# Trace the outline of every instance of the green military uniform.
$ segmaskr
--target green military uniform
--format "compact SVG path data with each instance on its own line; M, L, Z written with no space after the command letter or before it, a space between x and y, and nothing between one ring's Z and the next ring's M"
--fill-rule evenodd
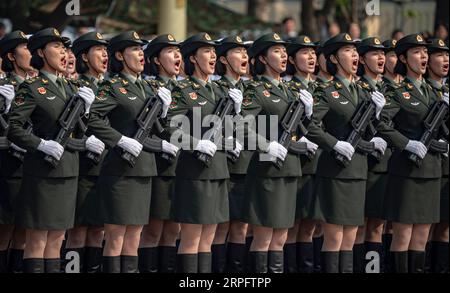
M379 124L379 132L387 142L395 147L389 166L389 180L387 190L387 194L384 205L385 218L389 221L412 224L427 224L439 222L440 196L440 179L443 171L435 166L441 166L441 155L431 152L426 155L420 168L408 159L409 152L404 150L410 140L419 140L424 131L423 121L432 105L439 99L425 80L419 81L407 77L397 88L393 88L385 94L387 102L382 114L383 123ZM414 34L405 37L398 42L396 48L397 55L401 55L410 48L420 46L428 46L422 36ZM387 125L390 121L394 122L394 128Z
M132 168L121 156L123 151L117 145L122 136L133 138L138 128L136 120L147 100L156 94L147 82L138 78L121 73L109 80L104 81L100 86L96 99L91 108L91 118L89 124L89 132L104 142L110 149L104 159L97 184L100 200L99 221L106 224L129 225L144 225L148 223L151 194L151 178L157 175L153 151L145 147L136 159L136 164ZM120 34L112 39L107 47L112 54L129 46L144 44L137 33L131 31Z
M27 80L20 86L13 104L10 116L10 124L9 139L18 146L27 150L23 165L23 178L17 206L16 224L20 227L28 229L49 230L64 230L73 227L76 201L76 197L79 168L77 152L66 148L56 168L51 167L44 159L45 153L36 150L42 140L54 140L60 128L58 121L60 115L64 110L68 101L77 91L77 87L71 82L47 72L41 71L38 77ZM32 53L49 42L62 40L58 30L49 28L39 31L30 38L28 47ZM29 118L33 126L33 133L28 135L23 128Z

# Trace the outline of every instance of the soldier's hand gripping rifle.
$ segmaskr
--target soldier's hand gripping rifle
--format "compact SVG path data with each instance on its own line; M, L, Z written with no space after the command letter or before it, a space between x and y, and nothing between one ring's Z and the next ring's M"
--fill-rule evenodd
M4 106L0 108L0 149L3 150L8 149L9 147L9 142L6 137L8 132L9 126L8 120L5 114L3 114L7 108ZM0 95L0 99L6 99L1 95Z

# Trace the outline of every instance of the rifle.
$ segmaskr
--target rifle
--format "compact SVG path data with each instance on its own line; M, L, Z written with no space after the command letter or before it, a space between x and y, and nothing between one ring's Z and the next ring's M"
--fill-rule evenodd
M280 122L280 126L282 129L282 133L279 138L278 143L287 149L288 149L292 141L292 135L299 127L302 135L306 135L308 131L303 124L305 111L303 103L299 100L295 100L290 104L281 121ZM273 162L276 168L281 169L283 165L283 161L277 158L277 160ZM311 160L315 154L308 152L307 155L308 159Z
M71 136L75 130L76 126L79 125L82 131L85 132L87 128L85 124L82 120L85 110L85 104L82 98L76 93L70 100L68 104L67 104L58 121L60 128L59 132L54 140L55 141L65 148L68 143ZM47 162L55 169L60 161L50 155L46 155L43 159Z
M439 101L434 103L433 107L430 109L423 123L424 123L425 130L420 139L420 142L424 144L428 150L429 150L433 140L433 136L441 127L448 132L448 129L445 123L448 118L449 111L446 103L442 101ZM407 158L414 163L419 168L421 167L422 161L420 157L415 154L411 153ZM441 126L444 125L444 127Z
M230 98L226 97L219 100L219 102L217 105L213 114L218 118L218 123L215 124L213 128L209 131L208 135L205 139L213 142L216 136L220 133L222 129L222 125L227 115L233 112L234 106L234 101ZM207 167L211 166L212 157L208 155L198 151L193 151L193 155L199 160ZM237 161L237 159L230 153L226 155L232 160Z

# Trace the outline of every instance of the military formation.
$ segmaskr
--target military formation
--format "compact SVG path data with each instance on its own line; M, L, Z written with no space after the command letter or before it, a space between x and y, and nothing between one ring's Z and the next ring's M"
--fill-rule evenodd
M179 43L171 34L160 35L150 41L143 40L136 31L127 31L107 40L98 31L84 34L72 42L52 27L28 36L22 31L11 32L0 40L0 56L6 77L0 80L0 272L27 273L176 273L448 273L449 247L448 157L449 47L442 39L425 39L419 34L411 34L397 41L371 37L356 41L344 32L322 43L313 42L307 35L283 41L277 33L268 33L253 41L245 41L238 35L214 41L208 33L198 33Z

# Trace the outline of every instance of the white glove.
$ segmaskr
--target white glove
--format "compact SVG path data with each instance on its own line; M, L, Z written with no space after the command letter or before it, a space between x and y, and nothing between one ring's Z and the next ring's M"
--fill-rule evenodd
M176 156L180 148L170 143L165 140L163 140L162 143L162 151L165 153L172 155L174 157Z
M381 152L384 155L385 152L387 147L387 142L383 139L379 137L376 137L372 138L371 142L373 142L376 150Z
M90 108L95 99L95 95L91 88L83 86L84 87L79 88L78 94L83 100L85 104L85 114L88 114L90 110Z
M45 140L41 139L41 141L37 149L42 152L53 157L54 158L59 161L61 158L64 152L64 148L58 143L52 140Z
M5 102L6 108L4 114L6 114L9 112L11 105L12 102L15 96L15 92L14 87L13 85L2 85L4 86L0 86L0 95L4 97L5 98Z
M270 156L276 159L279 159L283 161L285 160L288 153L288 150L276 141L272 141L269 145L267 150L266 151Z
M212 142L208 140L200 140L198 143L196 148L195 149L195 150L208 155L212 157L214 156L217 150L217 146Z
M351 161L355 151L354 147L349 143L344 141L338 141L334 147L333 148L335 151L344 156L350 161Z
M171 91L168 89L164 87L160 87L158 91L158 95L161 100L163 105L162 107L162 111L161 118L165 118L167 115L168 110L172 101Z
M229 151L232 154L236 157L239 157L240 156L240 152L244 149L243 148L242 144L238 143L240 142L236 140L236 146L233 150Z
M318 145L312 142L306 138L307 137L302 136L299 141L299 142L303 142L306 143L307 147L307 149L308 151L313 153L315 154L318 148Z
M449 94L450 93L446 92L443 97L443 101L447 104L448 107L449 104Z
M310 119L313 113L313 103L314 103L312 95L306 90L301 90L299 94L299 98L302 102L304 104L305 110L305 114L308 119Z
M418 156L422 159L426 156L427 152L427 149L425 145L419 141L411 140L410 140L406 146L405 149L406 150L417 155Z
M443 154L446 158L447 157L449 156L449 145L447 144L447 152ZM448 143L446 141L442 139L440 139L439 142L446 143Z
M386 102L385 98L383 94L377 91L375 92L373 92L371 96L371 99L376 106L376 118L378 119L380 118L380 114Z
M138 157L141 152L144 146L134 139L124 136L122 136L117 145L121 148L130 153L135 157Z
M15 150L19 152L26 153L27 151L25 149L21 148L15 144L13 143L11 143L10 147Z
M243 95L241 91L238 89L230 89L229 94L230 98L232 99L234 103L234 107L236 114L239 114L241 112L241 108L243 99Z
M91 135L86 141L86 148L87 150L97 154L102 154L105 148L105 144L102 141L98 139L93 135Z

